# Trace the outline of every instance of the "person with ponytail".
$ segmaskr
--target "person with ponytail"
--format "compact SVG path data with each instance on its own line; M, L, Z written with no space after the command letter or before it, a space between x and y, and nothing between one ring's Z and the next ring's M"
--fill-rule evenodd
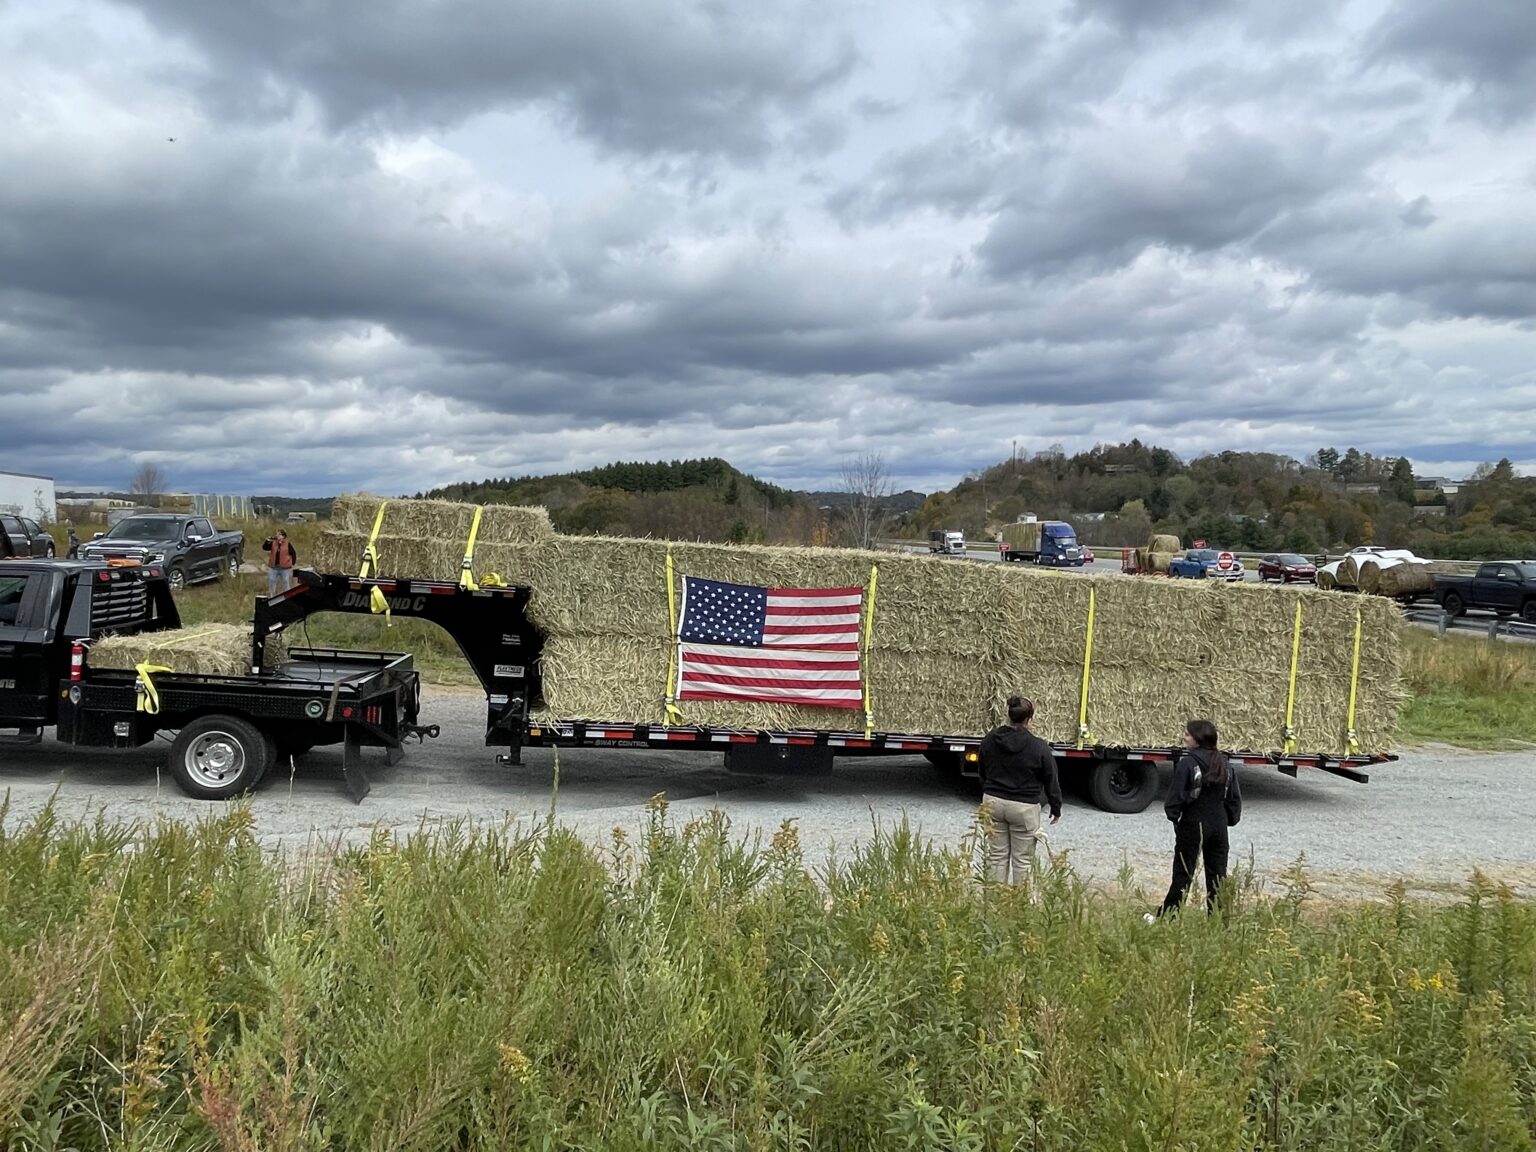
M1164 806L1166 814L1175 827L1175 849L1170 887L1157 917L1174 911L1181 905L1192 882L1197 862L1203 857L1208 912L1215 909L1220 886L1227 876L1229 852L1228 827L1240 822L1242 799L1234 763L1218 747L1218 728L1209 720L1196 719L1188 721L1184 736L1185 751L1178 761ZM1148 913L1148 921L1157 918Z

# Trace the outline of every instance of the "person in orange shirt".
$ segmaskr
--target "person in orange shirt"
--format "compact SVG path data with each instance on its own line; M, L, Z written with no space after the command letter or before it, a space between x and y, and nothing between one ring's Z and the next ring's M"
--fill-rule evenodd
M269 596L277 594L279 582L284 593L291 588L292 570L296 564L297 556L285 530L280 529L275 535L265 540L262 546L268 557L268 566L267 571Z

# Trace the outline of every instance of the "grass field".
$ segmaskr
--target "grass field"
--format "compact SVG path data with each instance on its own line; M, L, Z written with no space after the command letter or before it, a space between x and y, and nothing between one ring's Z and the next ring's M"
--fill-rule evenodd
M1412 696L1402 716L1399 738L1403 744L1441 742L1478 749L1505 749L1536 744L1536 645L1449 635L1440 638L1420 628L1405 628L1405 686Z
M1033 899L977 881L973 844L942 852L898 827L843 861L807 867L789 824L764 847L739 844L720 820L674 826L657 800L648 821L594 850L553 825L528 833L459 830L283 859L261 851L240 805L199 826L33 823L0 833L0 1146L33 1149L762 1149L1530 1149L1536 1112L1536 909L1474 877L1457 904L1416 905L1393 893L1376 905L1313 907L1301 872L1266 898L1240 880L1227 913L1144 926L1137 896L1089 890L1064 867L1049 873Z

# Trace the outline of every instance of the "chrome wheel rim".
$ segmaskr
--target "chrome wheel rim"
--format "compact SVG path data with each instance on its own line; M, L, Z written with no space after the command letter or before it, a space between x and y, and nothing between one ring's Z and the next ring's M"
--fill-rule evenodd
M243 776L246 760L244 751L238 740L230 734L222 731L211 731L199 735L188 748L185 758L185 766L190 778L204 787L219 788Z

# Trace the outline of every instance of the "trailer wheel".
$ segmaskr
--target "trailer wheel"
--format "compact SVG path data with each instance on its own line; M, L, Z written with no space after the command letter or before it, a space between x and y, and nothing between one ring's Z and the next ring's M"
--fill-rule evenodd
M182 789L190 795L202 799L227 799L254 788L275 761L275 746L270 738L245 719L225 714L197 717L178 732L170 750L170 769Z
M1155 797L1159 780L1154 766L1150 762L1131 760L1105 760L1097 762L1091 771L1088 794L1095 805L1105 811L1120 814L1134 814L1145 810Z

